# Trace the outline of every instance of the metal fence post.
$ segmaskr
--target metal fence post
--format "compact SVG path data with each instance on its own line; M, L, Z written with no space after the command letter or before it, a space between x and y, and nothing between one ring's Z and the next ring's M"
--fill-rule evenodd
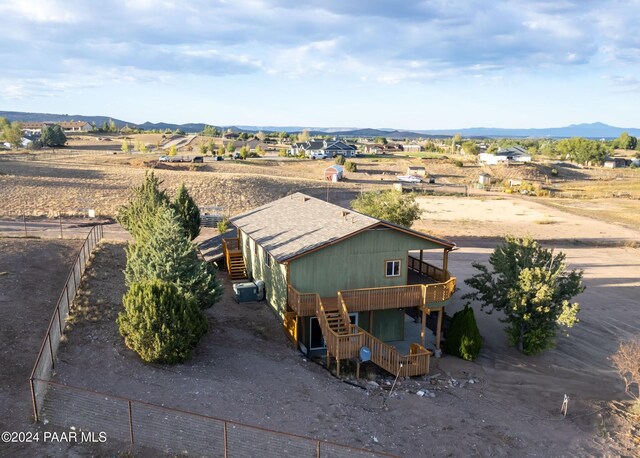
M54 357L51 340L51 335L49 330L47 334L50 351L52 368L53 369L55 368Z
M321 444L319 440L317 441L316 454L317 458L320 458L321 455L320 450L321 445L319 444Z
M134 443L134 434L133 430L132 413L132 404L130 400L128 400L128 410L129 416L130 436L130 441L133 446Z
M34 383L34 379L30 377L30 384L32 401L34 414L35 422L38 422L39 420L38 410L36 397Z
M227 423L226 420L223 424L223 432L224 432L223 436L224 454L224 458L228 458L228 449L227 430Z

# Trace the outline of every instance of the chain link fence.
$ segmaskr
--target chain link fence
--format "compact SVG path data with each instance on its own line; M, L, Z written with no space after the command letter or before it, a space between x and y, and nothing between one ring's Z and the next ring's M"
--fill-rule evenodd
M95 434L104 433L108 441L116 441L136 447L150 448L174 455L183 454L218 457L249 457L278 458L282 457L311 458L327 458L332 457L361 458L387 457L392 455L341 445L334 443L249 425L205 415L188 412L61 384L46 380L32 379L39 391L48 393L42 407L40 418L56 426Z
M55 360L60 341L69 315L71 305L80 286L81 280L87 266L91 253L103 236L103 229L100 224L92 227L83 244L70 271L62 291L58 299L37 357L30 378L30 387L35 418L38 422L39 414L39 408L43 403L46 394L47 384L35 383L35 380L50 380L55 366Z

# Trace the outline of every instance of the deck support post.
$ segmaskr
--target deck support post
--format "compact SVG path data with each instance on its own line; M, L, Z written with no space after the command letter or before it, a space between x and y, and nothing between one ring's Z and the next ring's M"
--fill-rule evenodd
M360 377L360 366L361 364L359 360L356 363L356 379L359 379Z
M447 281L449 276L448 271L448 257L450 250L444 249L443 263L444 279L440 280L443 281Z
M422 313L421 330L421 344L424 348L425 344L426 318L426 310L423 306L421 309Z
M340 361L337 357L336 359L336 375L339 379L340 375Z
M436 333L436 348L440 350L441 332L442 328L443 318L444 307L441 307L438 312L437 330Z

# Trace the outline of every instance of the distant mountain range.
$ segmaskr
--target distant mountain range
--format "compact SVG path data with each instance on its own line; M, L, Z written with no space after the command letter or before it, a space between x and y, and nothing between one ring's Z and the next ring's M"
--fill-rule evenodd
M474 128L423 130L399 130L384 128L375 129L369 128L278 126L251 126L247 125L233 126L215 126L223 130L229 129L234 132L283 132L296 133L306 129L313 135L338 135L348 137L376 137L381 136L389 138L446 138L458 133L466 138L517 137L552 138L580 137L591 138L617 138L623 131L635 136L640 136L640 128L621 128L597 122L584 124L574 124L564 127L521 129L493 128L482 127ZM138 124L106 116L94 116L0 111L0 116L12 121L34 122L41 121L53 122L58 121L84 121L101 126L111 120L120 128L126 125L143 129L173 130L180 129L188 133L194 133L202 131L207 124L201 123L175 124L171 123L156 123L146 122L142 124Z

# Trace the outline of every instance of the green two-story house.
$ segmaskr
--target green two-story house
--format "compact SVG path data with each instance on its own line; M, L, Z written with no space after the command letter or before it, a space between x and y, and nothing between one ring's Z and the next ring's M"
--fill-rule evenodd
M427 314L438 312L436 345L439 345L443 312L455 288L455 280L447 271L448 253L456 247L453 243L362 214L300 193L296 193L231 218L231 223L237 228L238 238L225 240L227 264L241 256L249 279L265 281L266 300L284 324L293 340L303 352L311 356L327 352L327 357L335 356L337 360L354 357L364 344L392 353L387 343L405 340L405 312L411 308L416 317L422 317L422 341L414 347L417 353L424 351L424 328ZM400 364L389 365L384 369L391 370Z

